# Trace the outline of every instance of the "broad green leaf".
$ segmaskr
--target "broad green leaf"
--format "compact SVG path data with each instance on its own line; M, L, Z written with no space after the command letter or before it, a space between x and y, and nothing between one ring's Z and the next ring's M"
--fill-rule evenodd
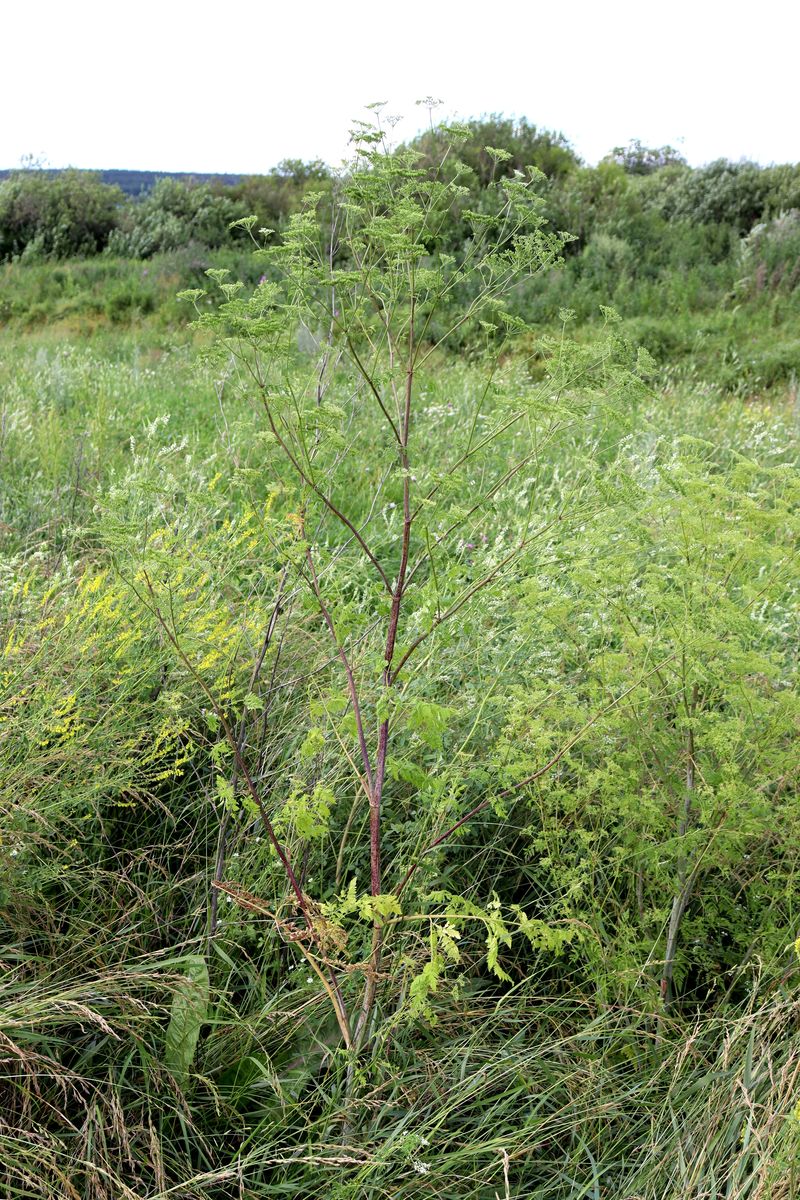
M195 1055L201 1027L207 1018L209 999L209 974L205 959L199 955L188 955L183 959L185 970L183 979L179 982L173 997L170 1021L166 1032L164 1055L165 1064L180 1084L185 1083Z

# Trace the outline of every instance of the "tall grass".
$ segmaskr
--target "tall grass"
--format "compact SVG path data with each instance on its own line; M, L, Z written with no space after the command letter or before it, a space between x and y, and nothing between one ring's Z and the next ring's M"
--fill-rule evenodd
M490 809L425 866L424 887L475 894L487 888L548 922L566 920L582 934L557 953L524 943L500 950L509 983L490 972L484 935L464 924L461 964L444 977L426 1018L408 1019L408 986L428 953L427 926L384 981L382 1033L369 1053L354 1061L341 1049L323 989L265 910L284 892L264 835L246 810L228 816L220 874L220 772L230 779L203 683L226 699L260 783L278 798L289 786L307 731L308 708L329 692L337 667L298 591L283 586L263 517L292 507L262 472L256 417L223 370L198 366L193 344L170 348L153 329L76 344L54 334L7 343L0 375L0 861L2 865L0 1190L4 1196L86 1200L275 1197L595 1198L789 1200L797 1195L798 1001L792 942L797 933L796 768L788 758L792 730L777 721L797 680L791 569L757 634L736 627L748 661L719 705L731 720L743 695L788 760L767 791L776 816L737 830L734 810L726 861L690 909L675 1001L666 1011L657 994L677 845L654 845L635 808L648 798L637 777L636 705L597 721L559 775L510 812ZM790 479L796 459L796 416L776 392L767 403L682 377L612 420L605 412L542 455L537 496L544 507L585 478L588 445L610 498L591 531L596 549L582 562L561 534L536 563L539 593L529 592L529 559L476 619L482 638L466 622L426 660L426 686L455 712L442 746L421 750L425 765L468 763L477 799L487 774L519 775L556 726L569 737L597 710L598 690L640 642L608 613L608 580L631 509L617 509L619 481L688 431L716 447L702 467L704 488L740 454L756 465L751 481ZM472 407L479 384L474 366L442 356L425 380L427 465L448 455L451 417ZM212 985L193 1064L184 1080L168 1068L167 1033L194 954L208 954ZM392 512L368 510L372 478L366 450L346 456L338 487L380 538L388 537ZM173 616L195 671L178 661L136 575L143 565L172 579ZM771 533L778 487L756 493L743 474L749 519L777 555L797 508ZM649 528L667 530L683 504L662 480L638 506ZM414 842L407 809L413 785L399 777L389 833L394 846ZM521 498L512 494L497 505L486 539L507 537L520 519ZM537 366L517 356L502 366L507 393L529 386ZM261 711L245 704L278 597L281 618L258 671ZM646 841L649 881L638 916L634 835ZM653 539L651 569L676 577L668 542ZM439 570L471 571L484 543L479 539ZM713 488L692 515L713 530L720 514ZM667 636L676 612L654 606L651 642ZM740 578L743 591L764 585L756 559ZM345 778L340 746L324 760L331 779ZM306 852L307 876L331 847L326 840ZM354 804L347 792L333 816L340 833ZM760 657L765 629L772 640L769 679ZM214 878L226 885L211 921ZM652 680L647 703L661 705L665 695ZM631 557L631 595L644 578ZM357 579L344 599L358 608ZM599 561L604 580L586 583Z

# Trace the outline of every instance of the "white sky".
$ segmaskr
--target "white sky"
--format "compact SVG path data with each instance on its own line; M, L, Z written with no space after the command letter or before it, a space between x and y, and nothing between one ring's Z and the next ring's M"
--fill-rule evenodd
M438 115L466 118L496 111L563 132L589 163L636 136L648 145L675 144L694 165L722 156L768 162L800 161L800 2L793 0L742 3L737 0L574 0L570 3L481 0L370 0L237 0L211 5L205 0L0 0L0 167L14 167L26 153L45 158L53 166L253 173L267 170L285 156L337 162L347 154L347 131L372 100L387 100L387 111L406 115L395 136L411 137L427 117L413 102L431 94L446 102Z

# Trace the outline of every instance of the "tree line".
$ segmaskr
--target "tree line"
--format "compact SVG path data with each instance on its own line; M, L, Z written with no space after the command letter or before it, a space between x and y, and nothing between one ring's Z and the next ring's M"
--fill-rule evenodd
M568 230L575 238L570 254L578 254L598 233L616 241L603 244L598 256L615 258L619 268L645 256L651 266L665 256L717 261L729 253L731 238L742 238L757 224L800 208L800 164L768 166L722 159L694 169L671 146L651 148L637 140L612 150L596 167L585 166L564 136L527 122L496 115L470 121L459 128L460 144L442 168L465 189L463 210L486 204L492 185L532 166L542 173L540 184L545 216L553 228ZM260 176L199 176L69 170L55 172L27 167L7 174L0 182L0 261L56 259L104 253L141 259L191 244L214 248L237 242L243 231L230 229L231 222L249 213L280 233L292 215L302 208L310 193L329 193L338 173L321 161L289 159ZM441 124L415 138L409 145L419 153L421 167L442 163L442 148L454 128ZM450 239L456 246L467 236L454 213ZM140 194L130 194L135 174Z

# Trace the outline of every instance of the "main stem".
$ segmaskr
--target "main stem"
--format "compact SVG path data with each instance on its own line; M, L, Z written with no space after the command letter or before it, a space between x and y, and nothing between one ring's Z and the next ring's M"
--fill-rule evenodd
M387 700L394 682L392 667L408 570L412 522L408 449L410 434L414 376L414 300L412 291L407 365L399 449L399 459L403 475L403 523L400 562L394 584L385 646L382 679L384 696ZM381 808L390 732L390 713L380 722L374 772L370 794L370 843L371 895L380 895L382 887L381 856ZM355 1046L360 1047L367 1034L377 992L383 942L383 928L375 916L364 997L355 1032Z
M391 690L393 685L392 665L397 639L400 616L408 569L412 519L410 497L410 481L408 451L414 379L414 301L412 296L409 330L408 361L404 394L404 405L400 433L399 458L403 476L403 522L400 563L393 589L384 655L382 682L385 698ZM373 782L370 799L370 837L371 893L378 896L381 892L381 806L389 739L390 715L386 714L380 724Z

